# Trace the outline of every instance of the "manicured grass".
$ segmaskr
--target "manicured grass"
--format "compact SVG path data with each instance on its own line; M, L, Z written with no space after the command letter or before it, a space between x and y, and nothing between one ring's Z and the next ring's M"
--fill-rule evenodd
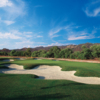
M29 69L33 68L38 65L56 65L61 67L62 69L62 71L72 71L73 70L78 71L74 74L77 76L93 76L100 77L100 63L93 63L79 62L65 61L60 61L46 60L36 60L30 59L32 60L17 60L9 63L13 63L23 65L25 69Z
M75 70L76 71L75 75L78 76L85 76L83 77L87 76L91 76L100 77L100 63L93 63L79 62L65 61L60 61L46 60L45 59L41 60L28 59L26 60L16 60L12 62L0 62L0 67L3 67L3 64L12 63L20 65L23 65L25 69L29 69L33 68L38 65L56 65L61 67L62 69L62 71L70 71Z
M5 74L0 74L0 100L100 100L100 85L88 85L75 82L64 80L47 80L35 79L36 76L32 75L21 75Z
M29 74L24 75L8 74L0 74L0 100L100 100L100 85L88 85L71 81L67 80L49 80L35 79L38 77L35 75L27 75ZM11 62L0 62L0 67L2 66L3 68L3 64L11 63L15 64L24 65L25 69L30 69L38 65L56 65L62 67L62 70L66 70L64 71L70 70L74 70L78 71L74 74L80 76L96 76L100 77L100 64L92 63L75 62L67 61L62 61L44 60L37 60L30 59L26 60L18 60Z

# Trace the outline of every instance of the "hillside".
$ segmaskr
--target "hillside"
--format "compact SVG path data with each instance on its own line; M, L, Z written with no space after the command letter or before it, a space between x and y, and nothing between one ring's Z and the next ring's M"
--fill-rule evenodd
M94 45L93 43L84 43L86 44L73 45L69 45L61 46L57 46L61 49L70 48L74 51L81 51L81 49L82 51L81 46L84 45L88 48L89 48L93 45ZM40 47L30 48L32 52L35 51L42 50L46 50L47 51L54 46L49 46L45 47L41 46ZM28 48L23 48L21 49L15 49L13 50L20 51L26 51L27 49ZM1 49L0 51L3 51L10 52L11 50L4 48L5 49ZM96 45L100 45L100 43L96 43L94 44Z

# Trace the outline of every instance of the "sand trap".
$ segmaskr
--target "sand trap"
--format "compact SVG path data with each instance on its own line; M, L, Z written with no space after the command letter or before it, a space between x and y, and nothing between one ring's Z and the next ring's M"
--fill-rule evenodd
M32 69L28 70L23 69L23 66L18 65L14 64L8 64L10 65L5 65L7 66L11 69L0 69L0 73L13 74L33 74L38 75L40 79L54 79L61 80L61 79L65 80L69 80L81 83L90 84L100 84L100 78L96 77L79 77L74 75L76 71L61 71L61 67L57 66L53 66L43 65L38 66Z
M14 70L19 69L23 69L23 66L15 64L5 64L4 66L8 67L10 69L16 69Z
M4 62L9 61L15 61L12 59L6 59L1 61L6 61Z
M21 60L25 60L27 58L16 58L14 59Z
M41 60L43 59L34 58L34 60Z

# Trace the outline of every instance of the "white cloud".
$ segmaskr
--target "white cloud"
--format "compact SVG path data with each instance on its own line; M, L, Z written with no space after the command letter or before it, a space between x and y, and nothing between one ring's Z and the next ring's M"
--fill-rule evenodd
M58 26L50 30L49 33L50 38L58 37L61 36L56 34L63 30L68 30L72 27L71 24L68 25L60 27L62 26Z
M86 5L86 6L83 10L86 14L87 16L92 17L100 16L100 0L96 0L95 2L92 2Z
M0 0L0 7L12 6L13 5L11 1L7 0Z
M1 2L0 1L1 8L2 8L4 12L2 14L2 18L9 20L15 20L17 17L22 16L26 14L25 5L25 3L21 0L0 0Z
M29 44L27 45L32 44L35 43L30 41L30 40L23 40L25 41L17 42L15 43L17 44L24 45L27 44L25 45Z
M24 32L24 34L30 34L34 32L32 32Z
M13 21L5 20L4 23L8 25L10 25L16 22Z
M21 39L21 37L17 35L10 33L1 33L0 31L0 38L7 39Z
M79 34L75 33L77 34L69 35L68 40L75 40L88 39L92 39L96 37L92 34L87 33L83 34Z
M39 38L44 37L39 35L36 37Z
M59 32L64 28L60 27L59 28L55 28L50 30L49 35L49 37L50 35L52 39L53 37L53 35Z
M72 43L66 43L62 44L64 43L54 42L56 43L53 43L47 46L61 46L66 45L70 45Z
M32 35L27 32L20 32L17 30L12 30L8 32L2 33L1 31L0 34L0 38L5 39L5 38L8 39L22 39L23 37L24 40L31 39Z

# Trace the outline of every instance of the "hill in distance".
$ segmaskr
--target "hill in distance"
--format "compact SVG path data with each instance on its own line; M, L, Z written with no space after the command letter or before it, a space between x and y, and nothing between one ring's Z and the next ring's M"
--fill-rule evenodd
M100 43L93 43L95 44L91 43L84 43L86 44L73 45L69 45L61 46L57 46L61 49L70 48L74 51L82 51L82 47L81 49L82 45L84 45L88 48L89 48L94 45L100 45ZM43 50L50 51L48 50L54 46L49 46L45 47L41 46L40 47L30 48L32 52L34 51ZM23 48L21 49L14 49L12 50L20 51L26 51L27 49L28 48ZM6 48L5 48L1 50L0 51L10 52L11 50L10 50Z

